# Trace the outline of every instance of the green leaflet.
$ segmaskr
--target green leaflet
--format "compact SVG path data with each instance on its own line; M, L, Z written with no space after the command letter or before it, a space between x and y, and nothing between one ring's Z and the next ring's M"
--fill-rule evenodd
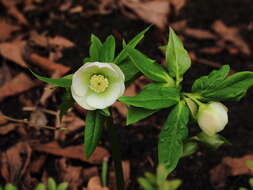
M194 82L192 88L192 92L196 93L200 92L203 93L211 89L211 90L215 88L221 84L224 81L230 70L230 66L228 65L223 65L221 69L212 71L209 75L201 77Z
M166 84L152 83L150 84L145 86L143 90L138 94L135 96L130 97L128 96L123 96L118 100L126 104L147 109L153 110L157 110L163 108L169 107L175 104L180 101L179 100L180 96L178 88L168 87Z
M37 185L35 189L36 190L46 190L46 186L43 184L41 183ZM55 190L56 190L56 189L55 188Z
M215 101L230 100L239 101L246 93L248 89L252 86L253 86L253 72L239 72L231 76L227 77L227 76L229 72L230 68L228 65L224 65L221 69L213 71L208 75L200 78L195 81L192 87L192 92L197 94L207 101Z
M83 63L90 62L97 62L95 61L104 62L113 62L115 54L115 38L111 35L107 37L104 43L101 42L100 39L93 34L91 36L91 44L89 50L89 57L86 57L83 61L85 62Z
M153 80L158 82L162 82L170 84L172 86L174 86L174 81L162 67L153 60L147 57L139 51L135 49L128 49L127 51L130 58L134 64L144 75Z
M100 58L99 59L100 55L100 52L103 45L99 38L92 34L91 37L91 44L89 50L90 62L98 61Z
M54 179L50 177L49 179L48 177L48 190L56 190L56 187L57 185Z
M203 97L207 97L208 99L217 100L215 101L228 100L239 101L246 93L248 89L252 86L253 86L253 72L239 72L229 77L225 80L222 82L220 86L207 93L205 93L204 92Z
M105 109L98 110L100 114L101 114L106 117L112 116L111 115L109 108L103 108Z
M169 39L169 41L166 50L166 61L168 65L168 69L170 76L175 77L177 82L177 84L181 82L183 78L183 74L190 68L191 64L191 60L186 50L185 50L182 42L175 33L172 28L170 28Z
M5 190L17 190L17 189L14 185L10 184L8 184L5 186Z
M148 172L144 173L145 177L142 177L138 178L138 181L141 187L145 190L175 190L179 188L182 183L182 181L177 179L169 180L165 179L167 178L167 170L164 165L159 164L157 168L156 175L153 174Z
M133 79L138 75L139 71L134 64L132 64L131 60L128 58L124 59L126 60L120 62L118 65L124 74L125 78L125 82L131 81Z
M102 133L103 128L104 116L99 113L99 110L94 110L96 111L88 111L85 122L85 135L84 137L85 153L88 160L89 158L95 149L100 138Z
M203 132L200 132L198 135L193 138L193 139L198 141L199 142L203 144L209 148L214 149L216 149L223 145L231 145L231 143L226 139L222 136L218 134L217 134L213 136L209 136Z
M64 183L59 184L57 188L57 190L67 190L67 189L69 185L67 182L62 182Z
M69 89L66 89L66 92L62 95L61 100L62 98L62 103L60 105L60 119L62 119L63 115L74 105L75 101L72 97L71 93Z
M247 162L246 160L246 164L251 171L253 171L253 161L252 160L248 160Z
M30 70L31 73L38 79L44 82L54 85L58 87L70 88L70 87L72 83L72 75L68 75L64 77L56 79L52 78L44 77L37 74Z
M182 101L176 105L170 113L162 128L159 139L158 150L159 165L160 164L164 164L167 170L167 175L172 171L174 170L180 158L182 157L183 153L183 140L185 140L188 134L188 130L187 126L189 118L189 110L186 104Z
M185 142L183 146L183 153L182 157L186 157L191 155L195 153L198 149L198 143L196 141L190 140L186 142Z
M153 114L159 110L150 110L142 108L139 108L131 106L128 109L127 121L127 125L129 125L139 121Z
M131 48L135 48L138 43L144 38L145 33L149 30L151 26L148 27L144 30L138 34L137 34L127 45L123 39L122 45L123 43L123 48L116 58L115 58L114 62L117 64L121 63L125 58L127 58L128 54L127 56L127 50Z
M108 36L103 44L102 48L101 49L99 61L104 62L109 62L109 63L113 62L115 54L115 38L111 35L109 36Z
M139 179L138 177L138 182L144 190L155 190L155 189L151 183L151 182L146 179L147 178L141 177Z

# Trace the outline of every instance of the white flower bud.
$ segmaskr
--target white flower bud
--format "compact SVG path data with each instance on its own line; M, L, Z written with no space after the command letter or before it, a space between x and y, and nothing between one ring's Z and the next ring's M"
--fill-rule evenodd
M103 109L113 104L119 97L123 95L125 88L124 82L125 78L123 73L119 67L115 64L111 63L92 62L85 64L76 71L73 76L71 88L71 92L73 97L78 104L82 107L88 110Z
M207 135L212 136L224 129L224 128L228 122L228 113L227 115L228 110L226 106L219 102L209 102L211 103L207 104L200 105L199 110L197 116L197 121L199 125L203 132L205 132Z

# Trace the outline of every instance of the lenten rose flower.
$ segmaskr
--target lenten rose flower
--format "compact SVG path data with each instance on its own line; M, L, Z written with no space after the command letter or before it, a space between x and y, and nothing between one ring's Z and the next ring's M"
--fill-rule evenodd
M204 104L199 107L199 110L197 116L197 121L199 125L203 132L205 132L207 135L212 136L224 129L228 122L228 113L227 115L228 110L226 106L219 102L211 102L208 104Z
M76 71L73 76L71 88L71 92L74 99L80 106L88 110L104 109L112 105L119 97L123 95L125 88L124 82L125 78L123 73L119 67L116 64L110 63L94 62L90 62L85 64Z

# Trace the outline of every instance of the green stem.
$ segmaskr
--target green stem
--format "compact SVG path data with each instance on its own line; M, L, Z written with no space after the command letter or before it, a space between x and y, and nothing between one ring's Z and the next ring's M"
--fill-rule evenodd
M107 186L107 180L108 166L108 158L106 158L108 157L104 158L102 165L102 172L101 176L102 182L102 186L105 187Z
M204 105L204 103L203 103L198 100L200 97L200 96L195 94L189 93L183 93L183 95L189 98L195 102L197 105L198 103L198 106Z
M114 165L116 174L116 178L117 190L124 190L124 182L123 171L121 161L121 156L119 142L118 135L115 127L113 123L112 118L108 118L107 123L108 130L109 134L109 140L111 145L112 151L112 157L114 161Z

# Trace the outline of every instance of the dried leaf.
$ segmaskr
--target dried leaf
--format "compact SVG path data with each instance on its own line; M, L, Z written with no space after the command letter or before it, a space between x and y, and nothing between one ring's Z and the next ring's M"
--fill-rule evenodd
M6 135L10 132L16 129L17 125L18 124L10 123L6 125L0 125L0 135ZM1 120L1 115L0 118Z
M52 61L37 54L33 53L28 56L28 60L34 63L39 67L48 71L52 74L56 71L61 75L63 75L67 73L70 69L71 68L60 64L58 64Z
M186 28L184 31L185 34L190 36L194 38L201 39L201 40L204 39L216 39L216 36L210 32L206 30L198 29L190 28Z
M64 158L61 159L57 161L57 165L59 170L59 176L62 182L63 181L67 181L69 184L71 190L77 190L81 187L83 183L82 168L83 167L75 167L68 164L67 165L67 160Z
M12 33L13 32L14 32L20 29L20 27L16 25L13 25L9 23L5 20L1 19L0 22L0 29L1 27L0 34L0 41L4 41L10 38Z
M186 0L169 0L170 2L175 8L176 13L177 13L178 15L181 10L185 5L186 4Z
M127 186L129 184L130 180L130 162L128 161L123 161L121 162L122 166L123 172L125 184ZM112 189L116 189L116 179L115 172L110 172L110 180L109 178L110 182L109 188Z
M69 13L74 14L75 13L79 13L83 11L83 7L79 5L79 6L74 7L69 10Z
M170 9L170 2L165 0L161 1L140 1L126 0L122 0L121 2L123 5L124 6L133 11L137 14L140 18L149 23L155 24L158 27L162 29L165 29L167 24L167 17L169 13Z
M26 68L27 68L27 64L25 62L23 58L23 54L26 46L26 41L12 41L14 42L10 42L2 43L0 45L0 53L3 57L12 61L16 63L20 66Z
M102 187L100 179L98 176L93 176L95 177L90 178L90 181L89 179L88 185L86 190L110 190L106 187Z
M31 31L30 34L30 40L34 42L36 45L44 47L58 47L62 49L63 48L70 48L75 46L75 44L69 40L65 38L60 36L50 37L46 36L46 34L39 34L35 31Z
M253 160L253 156L251 153L250 155L246 155L242 157L238 158L234 158L228 157L223 158L222 162L210 171L211 178L212 182L217 183L222 183L226 177L230 176L245 175L253 175L253 173L248 167L246 163L249 160Z
M250 55L251 51L247 43L241 38L239 29L235 27L229 27L225 25L222 21L218 20L214 22L212 26L213 30L217 32L223 39L231 42L240 49L240 51L247 55Z
M0 168L1 176L7 181L5 182L10 182L14 183L20 180L24 174L25 174L30 162L31 156L32 151L29 145L25 142L19 142L19 143L9 149L5 152L0 153Z
M45 112L43 112L39 109L35 110L35 111L31 113L29 121L29 126L36 127L34 128L40 129L42 127L47 125L48 121L44 113Z
M75 44L69 40L63 37L59 36L55 36L54 38L49 38L48 42L50 46L57 46L61 48L69 48L74 47Z
M31 80L26 74L22 73L21 73L16 76L10 81L3 85L0 89L0 101L1 101L5 98L9 96L13 96L26 91L38 85L40 83L37 83Z
M200 49L200 52L208 54L212 54L210 55L214 54L218 54L219 53L224 49L220 47L207 47L205 48Z
M109 154L107 150L103 148L98 146L95 150L93 154L91 156L89 160L85 157L84 149L84 145L70 146L64 148L59 145L56 141L54 141L48 144L34 145L33 149L40 152L44 152L55 155L73 159L77 159L82 161L96 164L101 163L102 163L104 157L109 157Z
M81 137L82 134L79 133L80 129L84 127L84 120L83 120L78 117L72 112L69 113L63 117L62 124L61 122L61 127L64 128L68 129L69 130L59 131L59 135L58 139L62 141L65 141L68 134L72 134L72 139L78 139L76 138Z

